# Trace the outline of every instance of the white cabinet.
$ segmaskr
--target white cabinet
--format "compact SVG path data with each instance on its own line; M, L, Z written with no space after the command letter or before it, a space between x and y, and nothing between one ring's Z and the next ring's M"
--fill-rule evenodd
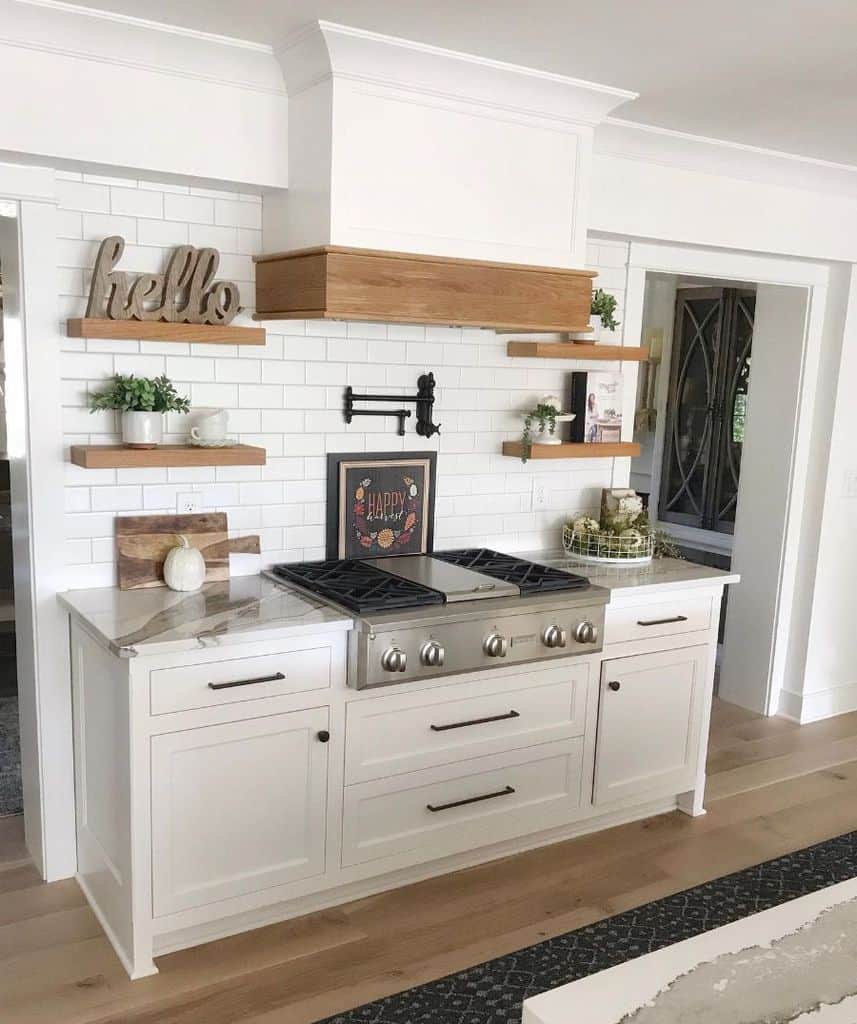
M459 681L436 689L412 691L407 686L390 688L401 692L350 703L347 714L346 751L346 784L358 783L584 734L589 664L573 661L495 680Z
M383 858L395 858L392 867L429 861L458 851L471 849L567 823L576 817L581 799L583 740L577 737L559 742L539 744L505 753L346 787L343 823L343 864L353 865Z
M679 792L694 788L702 724L703 696L709 647L703 645L607 660L602 665L593 803L601 805L629 797Z
M325 866L325 815L327 784L329 710L325 707L156 735L151 741L153 913L158 916L324 873Z

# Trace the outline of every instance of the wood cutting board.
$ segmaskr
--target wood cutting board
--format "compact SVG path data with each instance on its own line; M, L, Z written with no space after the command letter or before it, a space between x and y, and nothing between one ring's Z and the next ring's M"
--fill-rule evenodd
M163 567L167 552L178 544L177 534L185 534L189 543L201 551L206 563L207 570L205 583L229 580L229 552L260 553L259 536L228 539L227 513L208 513L203 514L156 516L120 516L116 518L116 534L119 588L123 590L165 586L163 579Z

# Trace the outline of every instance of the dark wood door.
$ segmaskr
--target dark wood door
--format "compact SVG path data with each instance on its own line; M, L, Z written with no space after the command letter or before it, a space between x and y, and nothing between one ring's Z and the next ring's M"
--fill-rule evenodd
M734 529L750 369L755 301L754 291L722 288L680 289L677 297L658 519L730 534Z

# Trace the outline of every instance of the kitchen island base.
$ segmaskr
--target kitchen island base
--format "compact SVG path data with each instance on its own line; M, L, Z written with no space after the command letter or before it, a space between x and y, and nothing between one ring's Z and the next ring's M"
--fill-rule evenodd
M205 643L120 658L72 605L72 650L80 884L132 979L155 972L153 957L509 855L676 809L693 814L703 812L704 770L722 581L710 579L651 594L615 593L607 607L603 652L362 691L346 686L348 624L273 638L206 638Z

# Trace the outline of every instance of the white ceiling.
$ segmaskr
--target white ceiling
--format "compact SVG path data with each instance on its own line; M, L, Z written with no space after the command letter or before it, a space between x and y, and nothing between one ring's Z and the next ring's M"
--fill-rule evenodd
M720 0L716 3L689 0L319 0L152 0L142 10L139 0L86 0L85 6L258 42L277 43L299 26L319 18L637 91L641 98L618 109L618 117L697 134L857 165L857 0Z

